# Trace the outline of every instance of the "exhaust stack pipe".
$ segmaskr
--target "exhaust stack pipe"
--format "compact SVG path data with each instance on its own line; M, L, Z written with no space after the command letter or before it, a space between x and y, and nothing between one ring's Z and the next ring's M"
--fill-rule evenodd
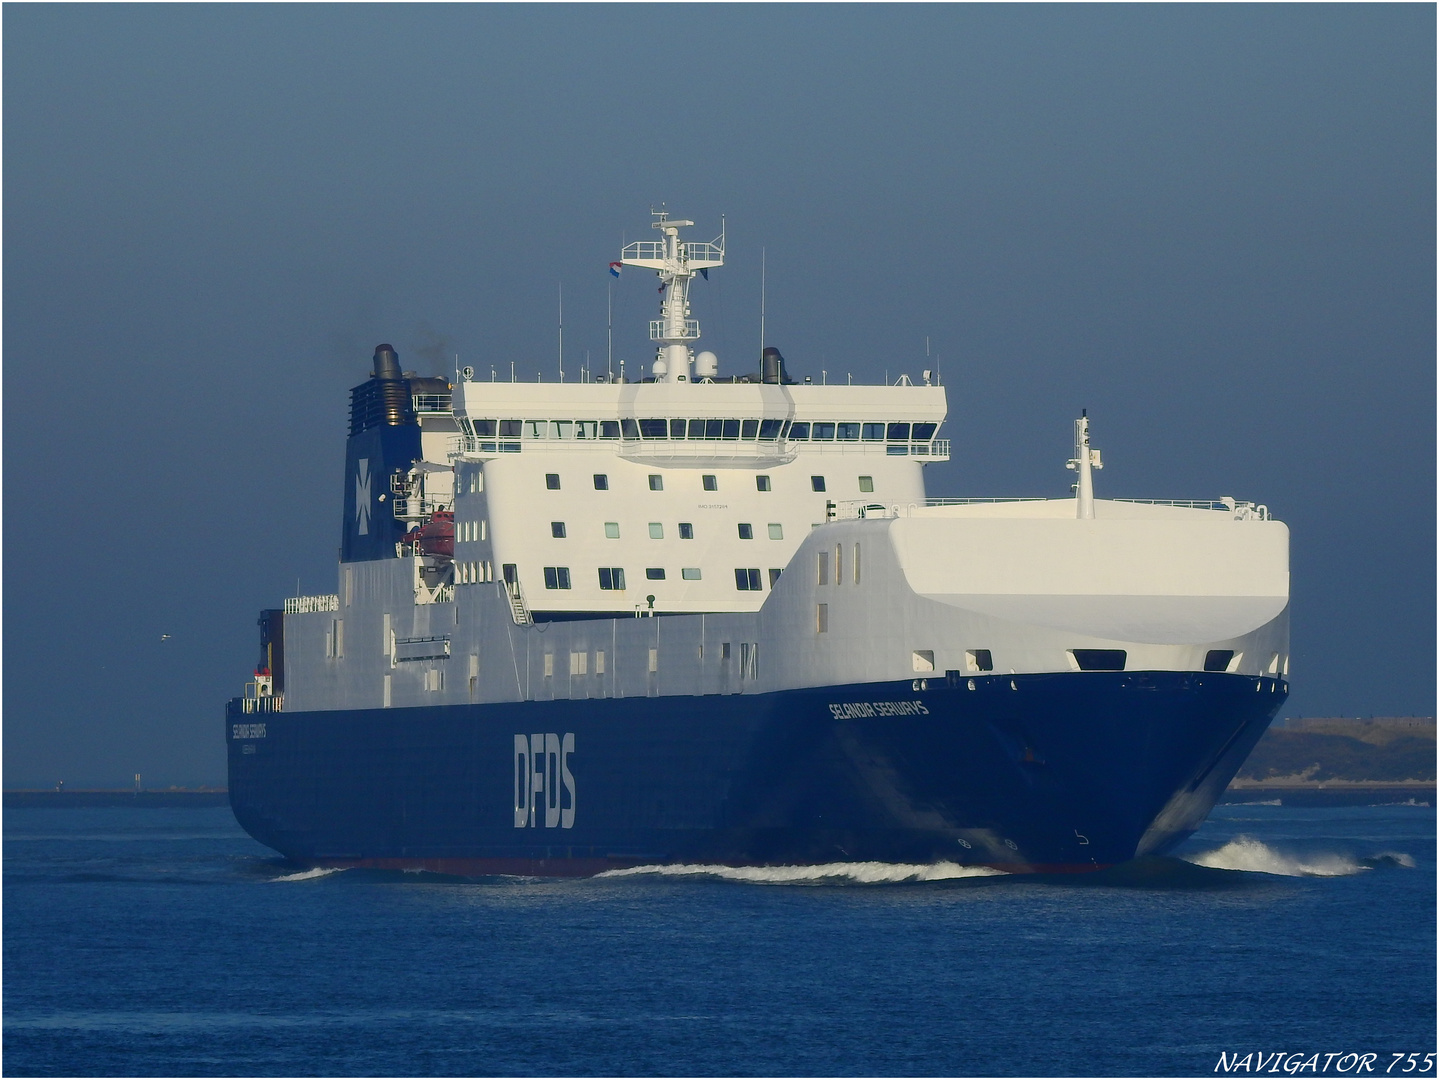
M769 384L780 384L788 381L784 369L784 360L778 348L767 347L762 350L762 382Z
M402 374L397 354L392 345L386 343L377 345L373 360L374 370L373 377L383 380L398 380L402 378Z

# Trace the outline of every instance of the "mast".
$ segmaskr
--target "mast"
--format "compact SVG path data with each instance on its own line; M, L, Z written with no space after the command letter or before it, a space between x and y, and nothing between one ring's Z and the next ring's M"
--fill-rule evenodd
M723 265L725 237L723 230L717 240L707 243L684 243L679 240L679 229L695 224L690 220L670 219L666 210L652 211L652 227L662 232L660 241L638 241L624 246L621 253L621 264L655 270L661 281L661 319L650 321L650 338L658 347L652 371L656 382L690 382L693 352L689 345L700 338L699 321L689 318L688 292L690 283L695 274Z
M1103 469L1100 451L1091 448L1089 436L1089 422L1086 408L1079 419L1074 422L1075 457L1068 462L1066 467L1078 473L1077 483L1073 486L1076 493L1076 516L1080 519L1094 519L1094 506L1092 480L1092 470Z

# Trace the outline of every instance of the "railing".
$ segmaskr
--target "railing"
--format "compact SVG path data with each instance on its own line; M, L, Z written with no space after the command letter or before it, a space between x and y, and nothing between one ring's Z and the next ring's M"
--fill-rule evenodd
M417 394L412 396L412 409L417 413L442 413L447 414L452 412L452 398L450 394Z
M289 614L301 614L334 611L339 611L339 597L335 594L291 597L284 600L284 613Z
M700 338L699 321L691 319L684 320L682 332L679 336L673 337L667 333L666 327L667 320L651 320L649 324L651 341L665 341L694 340Z
M241 699L242 713L267 713L283 711L283 695L267 695L258 697L247 696Z
M504 590L509 601L515 623L521 625L530 625L533 621L524 600L522 591L519 581L504 583Z

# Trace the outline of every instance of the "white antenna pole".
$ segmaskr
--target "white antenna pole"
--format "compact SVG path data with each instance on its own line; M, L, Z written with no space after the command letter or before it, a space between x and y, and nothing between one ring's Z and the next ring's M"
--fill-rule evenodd
M1075 458L1067 462L1067 468L1077 472L1078 478L1074 488L1076 495L1076 518L1087 520L1094 518L1094 504L1092 480L1092 470L1103 469L1100 451L1090 448L1089 423L1086 410L1082 410L1081 418L1074 422L1075 446Z
M761 287L761 310L760 329L761 363L763 363L763 352L765 345L766 286L766 249L762 246Z
M613 277L611 276L607 286L607 332L608 352L607 371L609 380L613 383L613 345L612 322L612 287Z
M558 366L560 383L564 383L563 354L563 304L562 281L559 285L558 324Z

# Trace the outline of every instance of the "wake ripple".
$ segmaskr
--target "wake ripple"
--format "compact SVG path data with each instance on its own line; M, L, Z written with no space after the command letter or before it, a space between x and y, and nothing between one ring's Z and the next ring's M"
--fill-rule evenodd
M290 882L316 879L340 872L344 868L332 867L318 867L308 870L271 879L274 882Z
M1398 867L1413 868L1416 864L1412 856L1398 852L1382 852L1369 859L1362 860L1346 853L1320 853L1304 855L1285 854L1252 837L1242 835L1211 851L1182 857L1192 864L1217 869L1241 871L1291 877L1332 877L1349 876L1379 867Z
M929 864L898 864L874 862L836 862L827 864L772 866L733 866L692 864L650 865L605 871L597 876L603 878L648 875L706 877L756 884L832 884L840 882L859 884L889 884L909 882L923 882L1003 875L1003 871L981 866L963 866L948 861Z

